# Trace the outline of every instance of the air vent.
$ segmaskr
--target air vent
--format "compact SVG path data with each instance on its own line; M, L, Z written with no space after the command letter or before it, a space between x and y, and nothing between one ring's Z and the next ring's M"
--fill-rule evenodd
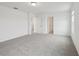
M13 9L17 10L19 8L15 7Z

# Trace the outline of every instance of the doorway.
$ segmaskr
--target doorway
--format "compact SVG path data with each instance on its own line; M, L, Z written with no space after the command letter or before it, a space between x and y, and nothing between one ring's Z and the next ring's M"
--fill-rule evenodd
M36 32L36 23L37 19L36 16L32 16L32 25L31 23L32 27L31 30L32 34Z
M35 20L34 16L32 16L32 35L34 32L34 20Z
M48 32L49 34L53 34L54 33L53 30L53 16L48 16Z

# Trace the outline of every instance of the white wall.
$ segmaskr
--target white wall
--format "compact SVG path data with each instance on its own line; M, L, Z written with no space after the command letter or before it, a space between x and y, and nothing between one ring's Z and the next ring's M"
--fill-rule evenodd
M28 17L27 13L24 13L20 11L12 9L6 7L0 6L0 42L14 38L25 35L29 34L28 33L28 29L29 31L28 26Z
M76 48L78 52L79 55L79 2L78 4L77 2L73 4L72 12L73 10L74 12L74 22L72 22L73 28L72 30L74 30L72 33L72 39Z
M70 17L69 19L70 13L68 12L61 12L57 13L53 15L54 19L54 34L59 35L65 35L69 36L70 34L70 24L71 26L70 21Z
M70 16L70 12L54 12L52 13L48 13L38 14L39 18L38 17L38 22L40 22L37 30L39 31L36 32L40 31L40 34L42 32L43 33L47 33L47 17L49 16L53 16L54 18L54 34L59 35L65 35L70 36L71 32L71 23ZM41 28L43 30L40 30ZM40 29L39 29L39 28L40 28Z

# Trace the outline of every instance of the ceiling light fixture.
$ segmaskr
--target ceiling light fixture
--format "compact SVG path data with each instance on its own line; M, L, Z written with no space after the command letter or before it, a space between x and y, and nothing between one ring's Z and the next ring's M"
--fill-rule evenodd
M37 4L37 2L31 2L32 7L33 6L36 6Z
M31 7L32 6L36 6L39 5L39 2L30 2Z

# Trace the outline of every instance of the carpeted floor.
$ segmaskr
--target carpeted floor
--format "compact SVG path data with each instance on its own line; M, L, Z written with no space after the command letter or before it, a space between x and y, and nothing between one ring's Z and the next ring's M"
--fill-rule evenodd
M63 36L53 35L49 34L51 35L43 34L35 34L31 35L30 37L30 35L17 38L3 42L0 43L0 55L3 56L77 56L78 55L76 50L72 41L69 37Z

